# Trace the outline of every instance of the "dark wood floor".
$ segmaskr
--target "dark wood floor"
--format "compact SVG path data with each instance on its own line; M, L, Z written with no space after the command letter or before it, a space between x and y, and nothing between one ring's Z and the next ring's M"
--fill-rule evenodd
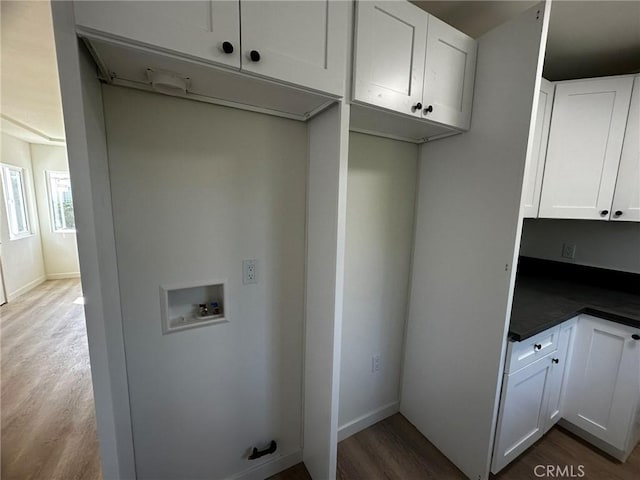
M466 480L465 476L400 414L396 414L339 443L338 448L338 469L337 476L339 480ZM578 465L584 465L584 480L637 480L640 476L640 445L636 448L626 463L622 464L608 457L563 429L555 426L550 432L498 475L493 478L498 480L515 480L540 479L534 472L536 465L574 465L575 476L579 474ZM299 464L271 478L275 480L311 480L303 464Z
M81 295L79 280L59 280L46 283L7 305L0 307L1 349L1 422L1 471L3 480L92 480L101 478L83 308L72 302ZM397 414L339 443L338 450L338 480L464 480L465 476L403 417ZM560 428L553 428L549 433L497 476L495 480L516 480L537 479L533 470L536 465L584 465L585 480L637 480L640 476L640 447L636 448L625 465L617 462ZM302 463L275 476L272 480L307 480L311 478Z
M72 302L82 295L79 279L49 281L0 308L1 350L1 472L3 480L95 480L101 478L92 389L83 306Z

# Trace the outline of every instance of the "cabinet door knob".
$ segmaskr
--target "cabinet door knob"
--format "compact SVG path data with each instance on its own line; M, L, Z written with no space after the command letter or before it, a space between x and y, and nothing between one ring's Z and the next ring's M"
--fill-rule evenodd
M540 350L542 349L542 345L540 344L534 344L534 350Z
M250 59L254 62L259 62L261 57L260 54L257 50L251 50L250 53Z
M424 110L424 114L430 113L433 112L433 107L434 106L431 105L427 106Z
M601 216L605 216L609 214L609 211L607 210L602 210L600 213Z
M614 215L617 217L621 216L623 213L623 211L619 210L618 210L614 212Z
M224 52L224 53L229 54L233 53L234 49L233 44L227 41L226 41L222 43L222 48Z
M636 340L640 340L640 335L636 334L632 334L632 339Z
M559 363L559 359L557 358L553 358L552 361L552 363L557 364Z
M423 109L422 108L422 103L418 102L412 108L412 112Z

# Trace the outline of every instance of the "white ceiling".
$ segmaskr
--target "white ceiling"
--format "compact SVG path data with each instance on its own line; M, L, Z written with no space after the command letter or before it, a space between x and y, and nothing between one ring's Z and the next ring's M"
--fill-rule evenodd
M54 143L65 139L50 9L48 1L21 1L1 0L0 5L1 29L1 49L0 66L1 82L0 125L3 131L35 143ZM631 73L640 71L640 0L620 1L567 1L555 0L552 5L552 12L545 64L545 77L552 80ZM472 36L477 37L537 3L533 1L414 1L417 5Z
M12 135L17 136L33 143L56 143L64 139L64 129L50 8L49 1L13 1L1 0L0 5L1 31L0 61L1 95L0 109L2 130Z
M554 0L552 5L544 71L545 79L560 80L640 72L640 0L616 1L603 0L583 1ZM415 4L475 38L539 2L534 1L414 1Z

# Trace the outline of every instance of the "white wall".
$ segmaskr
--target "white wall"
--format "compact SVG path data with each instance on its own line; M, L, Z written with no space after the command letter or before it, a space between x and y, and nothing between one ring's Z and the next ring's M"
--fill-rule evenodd
M349 146L345 279L339 417L341 439L356 432L389 415L398 411L404 329L406 317L413 231L418 155L418 147L413 144L351 132ZM381 370L372 373L372 355L381 355Z
M278 453L296 462L301 459L302 371L302 349L304 309L305 223L308 137L306 125L298 122L139 91L105 86L103 91L116 244L136 462L137 478L224 478L272 460L274 456L251 462L246 457L251 446L263 447L272 439L279 441ZM221 278L227 281L226 323L162 335L159 286L190 282L208 282ZM242 285L242 259L258 259L258 285Z
M45 272L48 279L72 278L80 276L76 236L75 232L71 233L53 232L49 201L46 171L69 172L66 148L61 146L55 146L31 144L31 154L33 169L35 191L38 207L38 215L41 233Z
M524 256L604 268L629 272L640 273L640 223L626 222L536 219L525 219L523 227L520 254ZM576 246L575 259L566 259L561 256L563 243L571 244Z
M0 162L24 168L26 174L24 178L27 196L27 204L30 223L33 235L13 240L9 240L9 232L3 188L0 184L0 239L2 243L2 264L4 280L7 297L9 301L34 287L45 280L45 273L40 234L37 217L37 208L34 190L33 173L29 144L16 138L3 133Z

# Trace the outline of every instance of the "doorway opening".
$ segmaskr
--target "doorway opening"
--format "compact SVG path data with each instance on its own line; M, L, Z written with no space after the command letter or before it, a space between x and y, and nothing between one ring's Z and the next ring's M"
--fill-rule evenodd
M101 478L101 472L94 403L77 245L72 187L68 164L50 4L46 2L3 1L0 6L2 63L0 67L2 89L0 123L0 320L2 452L1 469L5 478Z

